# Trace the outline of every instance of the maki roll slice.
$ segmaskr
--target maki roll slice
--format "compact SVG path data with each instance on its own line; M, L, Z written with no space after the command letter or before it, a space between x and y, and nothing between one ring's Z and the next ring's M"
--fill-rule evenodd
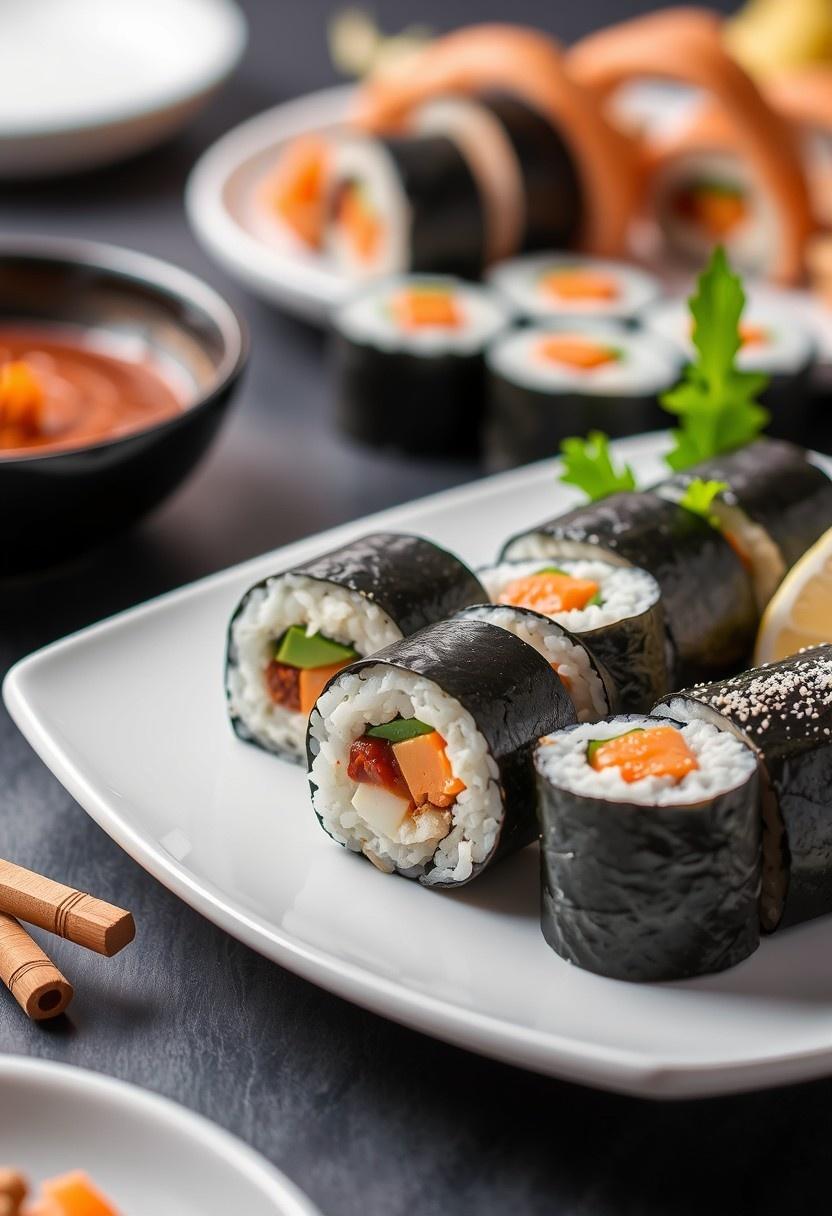
M600 560L564 559L555 563L539 560L507 561L478 572L493 604L534 611L558 623L591 651L608 675L614 690L614 702L625 710L646 711L656 700L656 690L668 691L667 643L660 589L654 577L645 570L617 565Z
M554 454L564 438L596 429L616 438L666 426L666 418L660 407L659 396L678 381L681 364L675 351L661 340L613 324L583 322L560 328L534 324L497 337L487 352L487 403L486 448L489 464L500 469Z
M333 320L333 354L337 386L336 415L339 426L348 434L373 446L392 447L416 454L460 455L478 452L484 405L484 347L509 321L503 304L488 289L448 277L405 276L370 285L338 309Z
M233 614L228 631L225 683L231 725L239 738L299 763L304 759L307 718L326 682L344 667L469 604L481 602L486 594L476 577L457 557L419 536L380 532L365 536L321 556L260 581L246 592Z
M538 321L576 321L599 320L632 321L660 295L659 281L648 273L628 263L549 251L502 262L490 272L489 281L510 303L520 317Z
M737 738L701 721L678 723L629 714L592 725L579 725L542 739L535 755L541 835L542 929L547 942L562 957L583 968L611 978L633 981L675 980L720 971L744 960L756 949L759 939L760 832L757 767L752 750Z
M690 688L665 699L652 712L684 722L703 721L745 740L754 750L760 761L763 820L763 875L760 911L763 929L767 932L832 912L832 645L823 645L722 681Z
M338 269L352 279L414 271L446 272L472 278L480 277L487 256L483 205L476 179L453 141L441 136L373 138L356 134L338 138L333 147L327 209L327 247Z
M673 501L681 501L693 480L722 482L726 487L712 500L709 511L752 576L759 609L765 607L786 572L832 524L832 482L823 470L809 460L805 450L786 441L761 438L742 448L701 463L667 480L655 488L657 493Z
M479 604L462 610L453 618L461 621L480 620L505 629L531 646L550 664L569 694L579 722L593 722L616 711L618 693L610 673L593 655L588 645L550 618L530 609L499 604Z
M579 507L510 538L503 547L502 558L508 560L549 558L559 566L564 558L580 558L636 566L651 573L661 589L665 618L672 645L671 687L709 678L741 665L753 647L758 617L752 583L741 561L726 539L702 517L652 492L618 492L602 500Z
M487 622L451 620L432 625L337 674L322 693L308 721L308 763L313 805L322 827L337 843L363 855L385 873L397 872L428 886L459 886L506 854L531 842L536 835L532 750L541 734L576 720L571 700L550 664L518 637Z

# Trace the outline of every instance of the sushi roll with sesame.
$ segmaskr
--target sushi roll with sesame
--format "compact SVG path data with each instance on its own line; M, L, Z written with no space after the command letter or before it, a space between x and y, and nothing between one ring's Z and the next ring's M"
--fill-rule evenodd
M628 981L675 980L723 970L748 958L759 942L760 830L757 765L752 750L739 739L702 720L680 723L630 715L590 725L579 725L542 739L535 753L541 835L542 899L541 922L546 941L563 959L601 975Z
M614 702L625 710L646 711L656 700L656 691L670 688L667 661L668 648L660 590L656 580L647 571L596 560L560 560L556 563L538 560L507 561L478 572L493 604L536 612L565 628L582 644L586 646L608 674L614 689Z
M486 288L448 277L402 276L368 286L338 309L333 320L333 352L336 376L336 415L339 426L348 434L374 446L391 447L411 453L456 456L478 452L484 408L484 348L509 321L504 305Z
M747 659L754 642L758 618L752 582L741 560L724 536L701 516L650 491L622 492L580 507L517 534L505 543L500 560L545 559L558 567L568 558L635 566L652 574L660 588L672 653L670 687L677 687L733 669Z
M226 693L231 726L241 739L300 764L304 760L307 717L325 683L344 667L469 604L481 602L486 594L474 574L455 556L422 537L395 533L374 533L258 582L246 592L233 614L229 628L226 655Z
M551 666L535 649L507 630L483 621L450 620L433 625L336 675L320 696L309 719L307 750L313 807L323 829L340 845L364 856L385 873L395 872L429 886L459 886L508 853L530 843L536 836L532 752L539 736L575 721L575 711L566 690Z
M647 272L627 263L549 251L502 262L490 272L489 279L494 288L508 300L519 317L537 321L564 321L611 320L625 322L635 320L660 294L659 281Z
M618 693L610 673L595 657L589 647L577 636L550 618L528 608L497 604L480 604L461 610L454 619L465 621L484 621L505 629L531 646L550 663L572 700L579 722L592 722L615 712L618 702Z
M697 686L667 698L652 712L684 722L705 722L746 741L754 750L760 763L763 834L762 928L767 932L832 912L832 811L829 804L832 787L832 645L823 645L719 682Z
M660 407L659 396L678 381L682 363L673 348L651 335L630 331L613 323L586 322L555 328L548 325L533 325L500 335L487 350L487 395L486 452L490 467L505 468L554 454L564 438L596 429L616 438L665 427L667 420Z

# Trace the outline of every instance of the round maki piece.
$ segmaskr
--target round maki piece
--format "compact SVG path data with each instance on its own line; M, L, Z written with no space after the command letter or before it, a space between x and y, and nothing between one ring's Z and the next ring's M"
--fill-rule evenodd
M459 886L507 853L529 844L536 836L532 750L541 734L576 720L571 700L551 666L530 646L506 630L483 621L450 620L433 625L336 675L319 699L309 719L308 760L313 806L323 829L338 843L367 857L378 869L416 879L426 886Z
M803 443L812 441L813 393L811 382L815 358L815 342L808 330L794 314L794 308L765 299L752 299L744 312L740 326L741 345L736 357L736 365L739 370L766 374L770 379L759 401L772 413L768 430L773 436ZM688 360L693 359L692 321L687 301L679 299L659 302L648 309L642 318L647 329L669 342Z
M337 138L332 152L326 223L327 247L338 269L350 277L361 278L412 271L432 271L479 279L486 259L486 238L483 205L477 182L461 153L451 139L432 135L378 139L356 134Z
M616 438L666 426L667 420L660 407L659 396L678 381L681 365L673 349L659 339L612 323L586 322L567 326L533 325L502 334L487 351L487 403L486 448L490 466L501 468L539 459L555 452L564 438L596 429Z
M776 663L747 671L724 681L698 686L665 699L652 712L685 722L704 721L745 740L753 748L761 763L763 826L763 876L761 906L762 926L767 932L832 912L832 816L829 799L832 788L832 645L822 645Z
M543 739L535 753L541 833L542 929L547 942L564 959L605 976L630 981L672 980L720 971L742 961L756 949L759 940L760 828L756 761L752 751L738 739L700 720L683 725L629 714L592 725L578 725Z
M521 609L530 609L560 624L589 649L607 672L615 692L615 703L625 710L646 712L669 687L666 632L659 585L647 571L594 559L563 559L555 563L540 560L508 561L477 572L493 603Z
M510 538L503 548L502 559L551 558L558 564L566 557L594 559L635 566L650 572L659 585L673 651L672 687L711 677L742 664L752 649L758 618L752 583L742 563L726 539L702 517L650 491L617 493L577 508Z
M607 320L632 321L660 295L659 281L648 273L628 263L549 251L508 260L493 268L489 276L490 282L511 304L521 317L537 320Z
M484 347L509 321L503 304L488 289L448 277L402 276L371 285L338 309L333 319L337 422L345 432L373 446L392 447L415 454L459 455L475 453L479 449L484 402Z
M304 759L307 717L326 682L344 667L472 603L481 602L486 595L477 578L458 558L422 537L395 533L371 533L312 560L261 580L247 591L234 611L228 631L225 680L229 716L239 738L299 763Z
M593 722L616 711L618 694L610 673L594 656L588 645L557 622L531 609L500 604L478 604L462 610L453 618L459 620L482 620L508 631L532 647L550 664L569 694L579 722Z
M761 438L742 448L701 463L655 487L656 492L674 501L683 501L692 480L721 482L727 487L712 500L709 511L750 572L753 579L759 608L765 607L786 572L832 524L832 482L823 470L809 460L804 449L786 441Z

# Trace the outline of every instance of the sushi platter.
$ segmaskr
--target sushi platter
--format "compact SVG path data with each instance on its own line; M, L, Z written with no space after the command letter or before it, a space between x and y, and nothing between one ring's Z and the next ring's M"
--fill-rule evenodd
M505 730L517 741L546 733L571 766L570 749L590 731L592 748L617 746L645 728L643 718L587 726L604 711L534 655L541 644L490 613L516 613L496 561L559 553L557 577L579 590L602 576L581 548L579 494L559 483L549 461L362 519L223 572L56 643L16 665L3 691L14 719L41 757L94 819L141 865L204 915L273 960L371 1010L480 1053L556 1076L644 1096L679 1097L722 1093L819 1076L832 1066L832 990L823 961L832 946L832 918L818 913L809 857L792 850L793 902L775 890L769 916L795 925L759 940L756 911L760 858L756 771L741 731L711 722L733 712L730 681L647 722L652 739L669 737L676 759L701 770L715 814L676 808L670 793L649 821L673 850L683 820L706 864L680 927L669 930L684 959L629 952L626 928L637 905L613 918L622 931L612 960L601 917L594 925L596 958L587 959L583 935L562 909L540 916L539 853L535 844L494 860L532 837L508 804L524 800L528 754L506 749ZM489 804L518 838L484 845L482 819L437 845L424 835L382 855L375 835L356 835L363 821L384 839L378 801L353 798L349 814L337 810L341 778L327 770L357 690L372 699L375 678L396 704L383 712L375 738L398 749L417 739L395 711L410 696L420 719L441 713L448 696L467 707L500 772L505 806ZM630 519L594 551L628 577L650 564L670 615L667 648L656 644L656 583L649 575L631 589L612 573L601 604L625 597L613 618L627 623L622 643L634 664L627 702L649 708L671 663L691 678L704 677L718 642L729 665L757 612L751 579L686 614L680 591L687 577L706 587L709 568L740 571L715 529L666 498L624 491ZM313 690L309 740L314 808L303 767L280 753L296 749L291 700L276 733L243 742L253 722L240 689L252 604L283 612L307 596L309 579L360 589L402 577L395 542L374 551L372 537L399 535L411 580L417 570L438 594L379 595L402 640L349 667L353 652L317 633L321 649L309 666L326 672L330 682ZM592 856L580 851L598 800L570 795L540 746L536 768L546 790L543 845L549 893L565 881L597 891ZM584 594L585 634L571 634L604 658L584 679L613 710L617 655ZM666 476L667 438L648 434L615 444L614 453L646 487ZM448 724L448 754L465 796L476 793L477 763ZM545 816L574 825L577 864L563 877L563 851L550 846ZM685 515L681 550L650 548L648 519L678 520ZM659 939L679 912L672 866L658 878ZM306 665L291 627L280 634L274 669ZM502 607L472 609L480 590L462 562L502 589ZM734 893L719 914L719 958L701 934L726 882ZM783 508L780 547L799 529L818 525ZM235 735L221 689L220 658L228 641L229 688ZM626 509L596 503L592 543L598 543L605 514ZM714 613L725 623L704 650L696 646ZM501 726L494 714L494 680L507 679ZM799 815L787 783L780 797L784 816ZM615 983L614 960L641 983ZM744 698L762 695L752 680L739 687ZM705 974L683 979L691 956ZM608 664L613 669L604 693L597 673ZM456 620L423 625L457 608ZM437 703L423 697L427 685L439 690ZM341 552L341 566L319 555ZM828 486L816 467L809 481ZM365 611L380 614L371 594Z

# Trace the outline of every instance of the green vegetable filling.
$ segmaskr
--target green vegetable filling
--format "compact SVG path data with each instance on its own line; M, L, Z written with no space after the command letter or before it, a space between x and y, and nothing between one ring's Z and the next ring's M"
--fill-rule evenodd
M371 727L365 732L367 736L386 740L392 743L400 743L424 735L433 733L434 728L415 718L406 719L398 718L387 723Z
M347 663L359 658L358 653L354 649L336 642L319 633L309 635L301 625L294 625L289 627L276 644L274 657L277 662L300 669L310 669L333 666L338 663Z
M598 740L590 740L587 746L586 755L587 761L591 764L596 754L600 748L615 740L634 733L643 733L645 728L632 728L631 730L625 731L618 735Z

